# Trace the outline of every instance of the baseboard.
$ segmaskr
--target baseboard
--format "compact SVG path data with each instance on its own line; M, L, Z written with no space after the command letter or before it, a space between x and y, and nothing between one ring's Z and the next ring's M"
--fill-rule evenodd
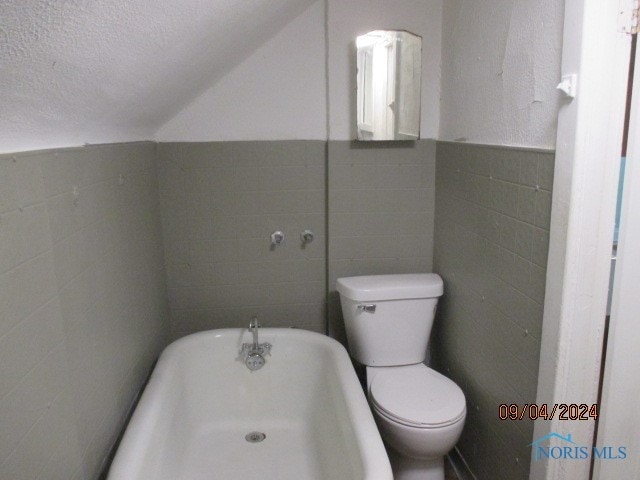
M470 469L468 465L456 447L451 451L449 453L446 458L449 463L454 471L459 480L477 480L477 479Z

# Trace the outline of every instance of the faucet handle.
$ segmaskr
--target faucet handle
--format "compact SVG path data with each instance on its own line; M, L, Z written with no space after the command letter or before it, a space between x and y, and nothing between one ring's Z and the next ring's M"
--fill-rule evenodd
M271 246L275 246L283 244L285 237L284 233L281 231L275 231L270 235L271 241Z
M243 343L240 351L240 355L246 356L254 354L265 355L271 355L272 344L266 342L262 343L256 345L252 343Z

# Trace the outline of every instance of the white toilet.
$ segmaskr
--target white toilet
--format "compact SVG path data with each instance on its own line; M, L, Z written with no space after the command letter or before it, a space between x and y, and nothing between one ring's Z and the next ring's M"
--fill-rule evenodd
M443 294L443 281L437 274L405 274L351 277L338 279L337 288L340 295L350 353L355 360L366 367L368 398L382 436L388 447L395 480L444 480L444 456L455 446L463 429L466 413L466 404L463 392L454 382L423 364L438 299Z

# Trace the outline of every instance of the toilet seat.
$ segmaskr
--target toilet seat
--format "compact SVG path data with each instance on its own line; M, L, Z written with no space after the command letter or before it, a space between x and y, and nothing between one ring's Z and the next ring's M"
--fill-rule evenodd
M462 390L451 380L423 364L405 366L382 368L376 373L371 382L369 389L371 402L378 412L391 420L404 425L417 428L436 428L450 425L464 419L466 414L466 402Z

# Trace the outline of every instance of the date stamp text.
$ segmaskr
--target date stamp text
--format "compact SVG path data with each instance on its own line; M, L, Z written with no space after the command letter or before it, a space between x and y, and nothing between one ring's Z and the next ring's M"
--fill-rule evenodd
M557 404L551 405L534 403L521 405L517 404L503 404L499 404L498 415L501 420L523 420L527 419L532 420L540 419L547 420L552 420L556 418L559 420L596 420L598 415L598 404Z

